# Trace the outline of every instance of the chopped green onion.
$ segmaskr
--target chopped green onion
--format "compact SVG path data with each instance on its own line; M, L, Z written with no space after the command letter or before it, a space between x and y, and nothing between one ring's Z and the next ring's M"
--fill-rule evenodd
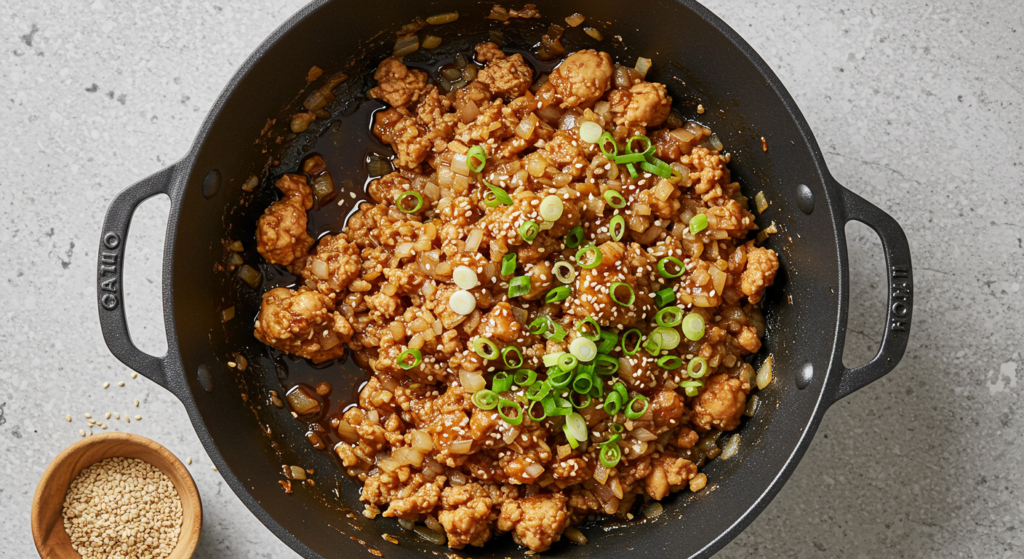
M624 382L619 381L613 385L613 389L615 393L619 394L621 400L624 404L628 399L628 390Z
M517 368L522 367L525 362L521 350L514 346L508 346L501 351L502 359L507 368ZM513 357L512 361L508 358L511 354Z
M603 397L604 390L602 382L598 381L599 382L595 382L591 390L591 391L587 394L593 398L599 398ZM588 374L592 374L592 372Z
M556 367L560 359L566 352L559 352L557 353L545 354L542 358L543 366L550 367Z
M622 400L618 393L612 392L605 399L603 409L609 416L613 416L621 410Z
M497 393L491 390L484 389L478 391L473 395L472 400L475 405L481 409L486 410L494 409L498 405L499 397Z
M587 408L590 404L592 400L590 394L582 394L574 392L570 394L569 399L574 409L582 409Z
M635 355L640 350L643 341L643 337L639 330L634 328L626 331L622 336L621 342L623 353L628 356ZM631 336L635 336L635 343L630 343L627 339Z
M499 416L505 421L511 425L517 425L521 424L523 417L522 407L515 401L504 399L500 399L497 408ZM513 416L506 415L503 410L505 408L513 408L517 414Z
M531 401L527 409L527 414L530 419L535 422L539 422L544 420L548 416L543 406L543 402L539 400L535 401ZM534 408L539 405L540 407L540 414L537 416L534 412Z
M665 278L676 278L682 275L686 270L684 264L677 258L670 256L662 258L658 263L657 268L660 275ZM668 268L668 264L672 264L679 269L672 271Z
M573 377L573 371L561 371L556 369L553 374L549 371L547 380L552 388L563 388L569 385Z
M576 329L580 336L595 342L600 340L601 327L593 317L588 316L578 323L577 324Z
M572 413L573 408L571 402L567 399L556 396L551 396L553 404L553 411L544 406L548 416L563 416Z
M529 386L525 394L528 399L532 401L539 401L544 399L551 391L551 384L546 380L539 382L535 382Z
M413 213L419 211L423 205L423 198L419 193L412 190L408 190L399 195L396 201L396 205L401 212L406 213ZM414 207L410 209L405 201L410 198L415 199L416 203Z
M657 336L659 339L659 350L668 350L675 349L679 345L681 338L677 329L659 326L651 332L651 336Z
M599 458L602 465L609 469L614 468L619 462L621 458L621 450L615 443L606 443L600 447Z
M419 349L410 348L402 352L398 357L398 363L401 368L407 370L422 364L422 355ZM407 360L411 355L413 359L411 363Z
M560 356L556 365L560 371L567 372L573 371L577 366L579 361L577 357L570 353L562 353Z
M496 373L492 379L492 391L499 393L507 391L511 389L513 382L513 377L504 371Z
M599 353L606 354L610 353L618 344L618 335L616 332L609 330L602 330L600 334L600 340L597 346L597 350Z
M535 222L531 220L527 220L520 226L519 231L520 234L523 239L528 242L532 242L537 236L540 230L539 225Z
M696 313L691 313L682 319L682 327L683 333L690 341L698 341L704 336L705 330L705 322L702 316Z
M649 407L649 401L644 395L639 395L634 397L625 408L624 413L628 419L636 420L641 418L645 414ZM635 404L639 402L643 404L642 410L638 411L635 408Z
M615 434L619 434L623 433L625 429L623 425L619 423L613 423L609 425L609 431Z
M645 351L652 356L657 356L662 348L662 334L656 330L649 333L642 346Z
M474 340L473 347L475 352L484 359L491 360L497 359L500 355L499 349L495 343L489 339L484 337L479 337Z
M691 218L689 224L690 232L695 235L708 227L708 219L706 214L700 213Z
M654 153L654 147L651 141L647 136L638 135L629 138L626 143L626 152L646 155L650 155ZM635 150L632 148L633 141L641 140L647 144L645 149L641 151Z
M494 208L501 204L497 197L493 191L489 191L484 194L483 200L488 208Z
M645 158L643 154L637 153L627 153L629 154L619 155L614 158L615 163L620 164L625 164L645 162Z
M624 438L619 434L614 434L606 440L604 444L615 444L622 440Z
M545 303L554 303L563 301L568 298L571 292L570 288L567 286L560 286L549 291L545 297Z
M552 222L556 221L562 216L564 207L562 200L558 195L549 195L542 200L539 208L539 212L542 218L546 221Z
M620 209L626 206L626 199L617 191L610 189L604 192L602 196L611 208Z
M670 327L678 326L682 322L683 316L683 312L678 306L669 306L658 311L655 317L656 322L659 326Z
M566 418L565 424L570 432L577 440L581 441L587 438L587 427L586 422L580 414L575 412L569 414Z
M556 342L561 342L565 339L567 332L560 324L549 318L549 325L550 329L544 335L545 338Z
M559 261L553 266L552 270L553 274L561 283L566 284L571 283L575 278L576 273L574 268L569 262L563 261Z
M612 300L617 304L621 306L631 306L635 301L635 293L633 289L629 284L622 282L614 282L610 285L609 294ZM628 293L628 297L624 301L619 291L625 289Z
M601 125L595 122L589 121L581 123L578 130L580 139L588 143L593 144L599 141L603 132Z
M703 382L698 380L692 381L684 381L680 383L680 386L684 388L686 396L691 397L695 397L699 395L699 388L703 387Z
M598 355L594 362L595 368L595 372L599 375L610 375L618 371L620 365L618 359L607 355Z
M663 178L670 178L672 174L672 168L667 164L662 161L659 160L655 163L650 163L645 161L640 163L641 170L642 170L648 173L654 174Z
M583 374L578 374L572 383L572 389L578 393L585 394L590 391L594 383L594 379L591 375Z
M507 191L500 187L493 185L489 183L485 180L481 179L485 186L487 186L494 195L497 200L502 204L507 205L512 205L513 201Z
M467 157L466 162L471 171L478 173L482 171L486 165L487 157L486 153L482 147L478 145L474 145L468 151L466 157ZM478 161L480 165L474 165L474 161Z
M665 288L655 293L654 300L658 307L663 307L676 301L676 294L672 288Z
M584 231L582 227L577 225L570 230L565 239L565 244L567 248L576 248L582 243L584 235Z
M515 384L521 387L529 387L533 385L537 378L537 374L535 371L527 369L520 369L514 374L513 379Z
M573 436L569 430L567 425L563 425L562 428L565 435L568 443L571 449L576 449L579 445L578 441Z
M551 320L545 316L538 317L533 320L528 327L529 333L533 335L542 335L547 332L549 324L551 324Z
M614 215L611 219L608 226L611 238L616 241L620 241L624 236L626 229L626 225L624 217L621 215Z
M517 264L517 253L508 253L503 256L500 272L502 276L506 276L514 274Z
M571 354L580 361L585 362L590 362L597 356L598 352L595 342L585 337L578 337L571 342L569 349Z
M599 148L603 155L610 160L614 160L618 153L618 149L616 141L610 132L606 131L599 137L598 144ZM611 150L605 149L610 141L611 146Z
M696 357L691 359L687 366L687 372L690 377L695 379L699 379L706 375L709 369L707 360L701 357Z
M509 298L520 297L518 296L526 295L531 289L531 276L518 276L511 279L509 284L508 295Z
M672 370L677 369L683 365L682 361L679 357L672 355L668 355L660 358L657 361L658 366L667 370Z
M632 179L638 177L638 174L635 167L633 163L629 163L625 165Z
M603 257L601 251L598 247L590 245L582 248L577 251L576 256L577 263L584 269L591 269L599 265ZM589 252L593 254L590 261L584 264L584 259Z

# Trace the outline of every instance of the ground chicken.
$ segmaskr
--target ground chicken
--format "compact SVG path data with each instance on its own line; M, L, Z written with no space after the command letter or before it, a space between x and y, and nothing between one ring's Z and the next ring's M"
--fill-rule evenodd
M352 337L353 330L350 324L340 313L333 311L333 305L325 295L302 287L297 292L287 288L275 288L264 294L260 311L256 324L255 335L259 340L286 353L309 359L318 363L342 356L345 348L344 343Z
M394 107L403 107L420 99L427 91L427 74L420 70L410 70L399 60L395 58L389 58L382 61L374 75L374 79L378 82L377 86L370 90L370 96L383 101Z
M764 295L764 291L767 287L772 285L779 266L778 257L773 250L753 246L753 243L748 243L747 266L741 277L741 290L747 296L750 303L758 303Z
M276 187L283 193L283 197L268 208L258 221L256 234L258 251L268 263L287 266L305 256L314 242L306 230L308 217L306 213L313 205L312 193L304 175L286 174L276 181Z
M506 502L502 506L497 526L500 531L513 531L513 539L518 543L527 547L536 552L544 551L560 538L562 532L568 524L569 516L567 509L568 498L559 493L550 493Z
M685 483L696 474L697 468L691 461L668 454L663 454L652 460L652 473L645 478L647 494L656 500L660 500L669 494L671 488Z
M552 85L562 108L576 107L587 108L600 99L611 86L614 68L610 55L590 49L577 52L569 56L550 74L549 81Z
M309 287L332 298L345 290L352 281L359 276L361 261L359 249L356 245L349 243L343 235L327 235L321 239L313 256L307 260L306 265L301 274Z
M532 82L532 69L523 58L521 54L517 53L507 57L503 53L500 57L486 50L484 56L488 61L486 67L478 72L477 81L487 85L493 94L510 99L516 98L526 93L529 89Z
M662 124L668 116L671 110L671 98L667 94L667 89L663 84L657 83L642 82L632 86L629 90L615 90L610 94L611 108L616 124L627 126L654 127Z
M376 112L373 130L375 135L393 148L397 156L394 162L401 168L410 169L415 169L424 161L430 152L432 143L429 137L427 128L404 108L393 108Z
M449 548L461 549L468 545L480 547L493 535L491 528L498 514L492 509L494 502L490 493L480 484L472 483L459 486L452 486L445 489L442 496L443 510L438 513L438 519L447 532Z
M713 376L707 380L705 388L700 394L694 407L694 424L703 429L719 429L725 431L733 430L738 427L746 402L746 393L749 389L744 390L744 384L740 379L728 377L724 372Z

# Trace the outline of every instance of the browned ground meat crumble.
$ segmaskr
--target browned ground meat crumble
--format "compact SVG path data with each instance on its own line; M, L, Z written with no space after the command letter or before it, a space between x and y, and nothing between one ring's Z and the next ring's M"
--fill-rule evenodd
M323 237L315 248L305 228L313 197L303 175L285 175L276 184L284 195L258 222L258 249L268 262L289 267L303 279L298 289L278 288L265 293L255 335L268 345L319 363L342 355L346 346L372 374L354 406L332 425L343 440L334 449L349 474L362 481L366 514L441 523L450 547L481 546L498 533L510 533L516 542L535 551L547 550L568 527L594 514L626 515L637 500L659 500L685 487L700 490L708 480L697 468L717 455L716 437L739 426L755 372L743 358L759 350L765 326L758 305L780 266L775 253L745 240L755 221L727 167L730 158L709 146L710 130L694 123L663 128L672 105L664 84L646 82L636 70L615 65L607 53L588 50L569 55L538 89L532 70L520 54L508 55L492 42L475 48L482 67L475 82L445 95L425 75L392 58L381 62L371 94L391 106L375 114L374 134L394 148L398 171L372 181L368 191L375 203L363 204L342 233ZM500 360L488 361L472 350L475 338L487 337L499 348L520 347L527 368L544 377L543 355L566 351L586 317L615 332L637 327L646 335L658 310L652 294L670 287L680 308L705 319L704 337L659 354L706 359L709 368L697 395L689 398L679 383L688 379L685 370L665 370L645 350L628 357L617 347L618 373L598 380L625 383L631 397L645 395L651 406L638 420L605 413L600 397L578 411L588 427L588 440L572 449L563 433L563 416L511 424L474 404L467 379L486 378L505 367ZM641 172L634 178L578 135L582 122L594 122L613 135L621 154L630 136L649 135L657 156L675 169L671 179ZM476 271L475 309L464 315L452 309L453 271L461 265ZM577 249L566 247L565 236L577 225L603 256L599 265L585 270L575 261ZM621 460L613 469L603 466L596 455L614 423L622 425ZM555 262L574 264L569 298L546 305L543 296L562 283L553 272ZM569 332L561 343L530 334L526 325L546 315ZM472 146L481 146L488 156L485 170L475 174L460 164ZM660 276L656 264L667 255L680 259L687 268L677 280ZM540 216L541 200L553 194L564 202L561 216L549 223ZM633 289L636 301L625 307L611 301L610 284L623 282ZM507 191L513 203L488 207L484 180ZM409 190L422 196L423 207L407 213L398 208L398 197ZM526 295L509 298L512 275L532 278ZM409 349L419 350L423 363L402 369L398 355ZM625 217L625 237L614 241L608 228L613 215ZM518 255L515 274L500 275L500 262L509 252ZM524 240L519 227L530 219L542 229L533 241ZM613 210L601 194L617 190L627 205ZM709 227L693 235L688 225L696 214L706 215ZM502 397L522 397L517 387Z

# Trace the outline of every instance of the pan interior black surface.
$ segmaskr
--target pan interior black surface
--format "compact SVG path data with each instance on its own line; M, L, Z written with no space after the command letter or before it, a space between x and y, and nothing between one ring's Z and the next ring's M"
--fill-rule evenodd
M408 57L408 63L429 69L500 31L509 49L533 52L547 26L578 10L605 36L599 43L579 28L568 28L563 41L568 51L591 47L610 52L617 63L632 65L640 55L654 60L649 80L666 83L682 117L699 121L716 132L733 157L730 169L748 197L762 190L772 206L756 219L761 228L775 223L781 231L766 243L780 255L780 273L763 304L768 334L754 367L772 354L777 378L761 395L760 412L740 428L740 452L728 461L714 460L705 469L710 487L696 495L685 491L668 498L661 516L624 525L591 524L583 530L592 543L582 547L562 540L549 553L577 557L631 551L705 557L726 543L765 506L794 468L829 403L891 369L902 354L906 335L883 347L882 364L854 379L841 366L847 280L844 223L850 217L884 228L896 240L885 248L909 269L909 254L895 237L898 226L885 215L835 184L824 169L819 150L787 93L761 61L731 30L697 3L651 0L631 3L594 2L581 7L539 4L543 18L503 24L485 19L491 3L393 0L384 6L336 1L314 2L281 28L249 59L218 101L189 155L172 168L137 185L113 203L103 231L115 231L139 200L153 192L169 190L173 200L164 265L165 304L169 351L163 360L146 356L132 347L102 289L104 248L112 238L104 232L100 264L101 321L110 349L129 365L171 389L184 403L201 439L236 494L275 533L305 557L329 557L365 553L410 557L427 553L496 558L523 553L507 536L462 552L438 548L401 529L393 519L371 521L362 516L357 483L346 478L332 455L312 449L301 424L271 402L271 389L283 397L283 386L334 375L334 399L340 403L352 395L366 375L349 358L320 369L270 352L251 335L260 295L224 269L228 241L243 241L245 262L258 265L254 236L255 220L275 197L271 182L282 173L295 170L306 153L325 152L337 185L351 179L354 189L312 222L314 236L337 230L364 192L365 156L386 150L368 134L368 116L377 102L364 99L374 67L391 52L395 29L416 18L458 9L459 21L429 30L445 38L445 48ZM286 128L307 94L339 71L349 75L331 109L332 118L295 137ZM290 495L280 485L283 464L313 468L316 487L296 484ZM263 266L264 285L288 284L288 274ZM306 87L305 76L313 64L325 69L325 77ZM260 184L251 194L242 187L255 174ZM221 310L234 308L235 318L222 324ZM224 179L219 188L209 188L213 171ZM246 371L239 371L240 355L245 356ZM909 328L909 303L906 299L905 322Z

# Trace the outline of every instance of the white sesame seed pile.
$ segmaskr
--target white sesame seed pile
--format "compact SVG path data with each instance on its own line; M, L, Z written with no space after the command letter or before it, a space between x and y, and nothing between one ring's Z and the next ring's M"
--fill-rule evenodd
M178 541L182 522L182 508L180 499L170 479L159 469L139 459L114 457L106 459L83 470L73 481L66 495L63 510L64 525L74 548L84 559L123 559L148 558L159 559L168 557Z

